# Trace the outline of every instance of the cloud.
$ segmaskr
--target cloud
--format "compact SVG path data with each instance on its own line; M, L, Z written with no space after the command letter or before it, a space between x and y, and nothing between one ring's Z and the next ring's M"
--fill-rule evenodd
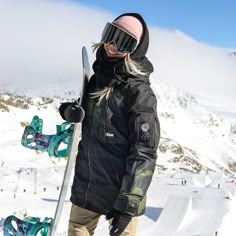
M101 33L106 21L112 16L108 13L94 10L81 5L71 3L67 3L63 1L29 0L16 1L11 0L7 1L2 0L0 3L0 30L1 34L0 43L0 63L1 67L0 74L0 80L1 84L7 84L19 90L30 90L36 88L46 89L48 84L54 83L56 87L55 80L68 84L68 89L73 84L77 83L82 74L81 63L81 48L84 45L90 48L92 42L99 42Z
M223 106L234 106L236 109L235 100L236 95L235 91L236 85L236 60L230 56L227 50L220 48L216 48L201 42L198 42L177 30L176 31L164 29L154 28L150 30L151 32L151 37L152 41L150 43L149 58L153 61L155 69L155 73L153 77L153 81L158 80L180 89L186 90L196 95L213 100Z
M0 0L0 30L1 34L0 43L0 83L2 86L7 85L19 91L45 93L54 87L56 91L76 89L82 76L81 61L81 49L84 44L89 50L90 61L92 65L94 58L91 48L91 44L100 40L101 33L106 22L110 20L114 19L115 15L100 9L93 9L79 4L71 3L65 1L33 0L7 0L9 1ZM221 104L233 106L236 95L234 91L236 83L236 61L229 57L225 50L208 45L194 40L178 30L172 30L150 27L150 47L148 56L154 65L156 71L152 76L152 82L161 81L175 87L189 91L202 96L207 96L220 102L225 101Z

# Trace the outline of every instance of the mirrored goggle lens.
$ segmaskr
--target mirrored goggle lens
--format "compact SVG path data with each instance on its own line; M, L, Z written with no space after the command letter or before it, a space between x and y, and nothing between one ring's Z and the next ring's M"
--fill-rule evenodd
M113 42L115 43L118 51L124 53L131 53L135 50L138 43L137 39L133 36L124 30L115 25L111 23L107 23L102 34L102 42L106 43L107 44Z

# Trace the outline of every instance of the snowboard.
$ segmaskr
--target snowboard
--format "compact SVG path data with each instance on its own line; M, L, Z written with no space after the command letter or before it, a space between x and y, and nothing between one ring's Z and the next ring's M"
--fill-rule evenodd
M50 157L68 157L61 188L54 216L54 218L46 218L42 223L39 218L33 217L21 219L16 217L14 214L2 220L3 226L4 236L16 235L17 236L36 236L40 232L41 235L45 235L56 236L57 234L58 228L63 210L64 204L68 190L75 160L77 154L82 124L78 123L72 123L66 122L56 126L56 133L51 135L46 135L42 133L43 125L43 120L36 116L34 116L30 124L25 127L21 140L22 145L27 148L38 151L46 151ZM84 110L84 106L87 88L90 76L90 66L86 47L82 47L82 56L83 76L81 86L80 98L77 102ZM60 149L60 144L63 143L63 149ZM85 115L85 113L83 109L83 119Z
M50 230L50 236L55 236L58 230L58 228L63 210L64 204L69 186L71 174L72 173L74 164L78 149L79 137L79 136L81 132L81 124L77 122L74 126L73 130L71 143L68 158L63 180L59 197L55 213L53 220L52 226ZM79 105L83 107L86 93L87 86L90 76L90 68L88 56L87 52L86 47L82 47L82 53L83 75L83 79L80 96L79 102Z

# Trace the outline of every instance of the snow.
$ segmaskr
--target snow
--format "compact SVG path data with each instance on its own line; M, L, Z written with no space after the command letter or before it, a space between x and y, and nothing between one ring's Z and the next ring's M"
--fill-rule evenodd
M173 175L163 174L155 174L148 193L147 209L145 215L139 218L138 231L137 236L143 236L157 235L168 236L180 236L213 235L216 230L222 235L231 236L235 235L234 222L236 212L235 183L233 177L214 172L194 174L188 173L181 173ZM14 213L18 214L21 218L20 212L27 212L27 216L35 216L43 218L46 217L53 217L59 193L58 187L61 183L64 167L57 164L52 168L49 167L46 157L35 157L35 161L40 158L45 159L45 165L41 162L40 166L32 168L20 168L16 165L9 168L1 168L1 186L0 199L1 211L0 218L4 218ZM71 205L68 192L58 235L66 235L67 224ZM100 236L108 235L108 225L102 215L95 235ZM35 183L35 171L37 171L37 178ZM186 180L186 184L182 184L182 180ZM220 188L217 187L220 183Z
M235 60L225 50L213 47L196 41L178 30L174 31L150 27L150 48L148 57L153 63L155 70L151 77L152 87L158 99L158 115L161 125L161 138L156 171L149 189L145 214L139 218L137 236L216 236L235 236L236 202L235 192L236 188L236 144L235 71ZM76 99L79 94L78 84L82 74L80 50L83 44L89 48L90 63L94 58L90 46L91 39L96 42L107 19L114 18L111 14L103 13L89 9L61 5L54 8L56 1L45 6L46 2L24 1L16 5L2 4L1 12L5 17L5 30L0 59L2 67L0 75L0 99L12 99L6 94L10 91L18 95L27 95L34 98L28 109L22 109L3 103L10 110L6 111L0 107L0 235L3 235L1 228L4 218L13 214L23 219L24 215L42 217L53 217L67 159L49 158L47 154L26 149L20 143L25 123L30 122L33 116L37 115L44 120L43 134L55 134L57 125L63 122L58 114L58 105L63 100L56 97ZM67 196L59 230L58 236L66 235L71 204L69 189ZM103 215L95 232L95 236L109 235L108 225ZM54 97L55 102L46 104L39 96ZM15 41L18 30L22 28L22 40ZM89 15L86 30L80 21ZM11 19L15 19L10 31L6 22L12 22ZM44 9L44 14L35 14L37 9ZM48 28L46 32L43 24L46 20ZM8 11L12 6L18 13ZM94 18L97 24L94 29L89 31L94 25Z
M148 192L147 205L145 214L139 218L139 222L137 232L137 236L148 236L152 235L173 236L210 236L218 232L218 235L235 236L235 231L234 220L236 216L236 199L235 195L236 185L236 176L229 172L225 173L219 170L214 171L214 168L203 170L197 173L175 170L177 164L169 163L167 152L164 160L163 155L165 154L159 153L158 165L162 163L170 170L165 171L161 171L157 168ZM40 217L42 221L46 217L53 217L59 195L60 186L62 181L66 160L65 158L49 158L46 153L36 152L23 147L20 143L20 139L24 129L25 128L19 125L21 121L31 121L34 114L44 119L43 133L51 134L55 133L55 124L60 124L62 121L57 112L58 101L48 105L47 109L43 108L37 108L33 106L27 110L11 107L9 113L1 112L1 118L0 129L2 134L0 138L1 153L0 158L0 204L1 208L0 219L5 218L10 215L14 214L23 219L23 215ZM70 196L70 190L68 190L59 230L58 236L67 235L66 233L71 204L69 200ZM171 128L167 118L163 124L165 135L172 135L184 144L186 140L177 135L179 131L178 119L174 119L176 129L175 133ZM103 215L95 232L95 236L101 236L108 235L108 225ZM199 130L199 126L196 127L185 117L180 112L174 112L175 116L182 116L186 125L194 133L195 139L187 141L190 146L195 142L196 138L194 129ZM202 148L207 150L209 142L209 136L206 129L202 129L205 137L204 141L197 144ZM224 166L224 159L219 155L215 155L215 161L218 161L220 166ZM203 164L213 167L212 160L205 158ZM192 119L193 114L188 110L187 112ZM229 145L229 141L226 139L225 144ZM234 154L236 149L231 149ZM221 131L217 130L214 135ZM4 235L1 230L0 235ZM217 149L212 148L213 152Z
M196 101L191 103L191 99L187 99L187 106L183 107L178 103L178 96L189 98L188 94L184 96L173 90L168 97L164 94L159 93L158 113L161 122L162 134L161 144L167 147L165 151L158 151L157 168L148 192L146 213L139 218L137 236L148 236L152 235L173 236L212 236L218 231L218 235L235 236L236 232L234 222L236 215L236 199L235 195L236 185L236 175L229 167L228 162L235 162L236 145L231 141L232 132L230 134L231 120L211 112ZM58 113L58 109L61 99L54 98L54 102L45 105L40 98L35 98L28 109L22 109L9 105L9 112L1 111L0 131L1 129L0 144L1 149L0 156L0 227L7 216L14 214L21 218L25 215L38 217L42 220L46 217L53 217L59 194L66 162L66 158L50 158L46 153L33 151L23 147L20 143L24 128L21 124L29 122L35 114L44 120L43 134L52 134L56 132L56 125L63 122ZM58 236L66 235L71 204L69 200L70 196L69 188L59 229ZM108 225L103 215L95 232L96 236L108 235ZM197 171L194 161L199 163L204 167ZM163 91L160 83L155 85L158 91ZM186 156L183 160L174 161L176 157ZM192 160L189 165L186 160ZM184 172L184 168L190 170ZM3 235L1 229L0 235Z
M165 86L161 83L154 82L153 86L158 99L158 114L161 124L161 139L160 146L165 147L158 151L158 156L156 172L148 192L147 207L145 214L139 218L137 236L161 235L166 236L212 236L218 231L218 235L235 236L236 232L234 222L236 211L235 183L236 179L234 169L230 168L229 162L233 165L236 161L235 133L231 131L236 121L221 114L213 112L206 107L203 99L199 102L198 98L182 91L180 92ZM9 111L0 110L0 129L1 133L0 140L0 227L7 216L14 214L22 218L25 213L29 216L37 216L42 220L46 217L53 217L59 195L60 188L67 159L61 158L49 158L46 153L36 152L25 148L19 143L24 130L23 123L29 123L35 114L44 120L43 134L55 134L57 125L63 122L58 113L58 107L62 99L54 98L54 102L46 104L41 98L33 98L33 104L29 105L29 109L21 109L8 104ZM58 234L58 236L66 235L71 204L69 200L71 194L69 189L67 196ZM96 236L108 235L108 225L103 215L95 232ZM185 179L187 184L182 184ZM9 99L8 95L3 98Z

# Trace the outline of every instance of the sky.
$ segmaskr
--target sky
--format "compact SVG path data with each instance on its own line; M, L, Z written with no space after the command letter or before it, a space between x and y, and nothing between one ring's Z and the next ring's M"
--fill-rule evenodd
M236 34L235 27L236 17L235 13L236 5L236 1L232 0L153 0L117 0L113 1L107 0L71 0L71 1L83 4L100 9L109 11L115 14L120 14L124 12L137 12L141 13L149 24L158 27L170 29L177 29L194 38L199 41L219 47L230 48L236 48Z
M95 57L91 47L92 43L100 41L102 31L106 22L111 21L119 14L132 9L125 1L115 1L113 5L118 5L116 11L104 7L92 5L92 0L84 3L66 0L0 0L0 30L1 34L0 41L0 94L9 89L28 95L44 96L61 95L62 90L74 96L79 96L80 80L82 76L81 59L81 46L87 46L91 67ZM151 81L156 82L160 81L166 84L213 100L224 107L229 107L230 111L236 111L235 99L236 75L235 58L228 55L233 45L223 45L217 46L201 38L196 38L184 29L181 24L196 25L197 19L190 21L187 17L181 21L180 16L184 18L183 13L195 16L183 8L183 4L177 8L183 11L176 14L166 11L167 5L154 5L160 2L153 1L151 9L159 9L159 13L152 17L152 12L149 8L145 14L144 10L146 5L150 7L147 0L133 2L132 7L140 8L149 25L150 37L149 50L147 56L154 66L154 72L151 76ZM226 21L223 28L218 28L218 38L227 34L223 31L231 28L230 24L234 22L229 20L226 16L220 18ZM202 22L198 24L198 28L202 28L209 23L209 18L215 25L219 25L219 17L201 18ZM223 11L232 10L228 0L226 6L230 8ZM172 15L180 19L171 20ZM206 5L201 8L208 12ZM211 5L218 6L218 0L215 3ZM157 17L157 24L152 20ZM227 16L234 17L230 12ZM106 6L112 5L108 1ZM208 28L206 32L211 35ZM161 18L156 16L162 14ZM158 23L162 19L163 23ZM103 0L101 4L107 1ZM178 9L174 7L170 9Z

